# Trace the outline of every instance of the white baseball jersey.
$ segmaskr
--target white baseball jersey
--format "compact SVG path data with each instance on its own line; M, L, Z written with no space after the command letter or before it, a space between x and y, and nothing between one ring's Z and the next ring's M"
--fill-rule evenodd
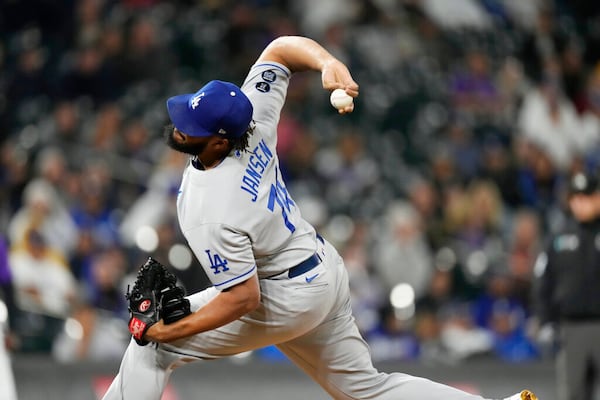
M332 245L325 240L316 240L316 232L302 217L281 179L276 152L276 128L287 90L290 71L277 63L262 63L253 66L242 88L253 104L256 129L250 140L250 151L246 153L232 153L216 167L206 171L198 170L191 164L185 170L177 205L181 228L194 252L206 271L214 286L188 296L192 311L201 309L223 290L243 281L258 272L262 300L258 308L228 324L178 340L153 346L139 346L132 338L118 372L103 400L131 400L138 399L159 400L173 370L188 363L225 357L274 344L334 399L423 400L480 400L484 398L429 380L400 373L387 374L379 371L372 365L368 346L362 338L352 315L348 275L342 259ZM316 253L320 263L303 274L290 277L286 272ZM232 397L224 392L223 398Z
M256 64L251 70L242 88L254 106L253 118L257 126L249 141L249 147L247 152L234 151L216 167L208 170L199 170L190 162L185 171L178 196L177 207L181 229L194 253L201 263L213 285L220 290L233 286L247 279L257 271L259 278L271 277L282 273L314 254L316 249L315 232L312 226L305 221L282 180L276 149L277 139L277 126L288 88L290 71L279 63Z

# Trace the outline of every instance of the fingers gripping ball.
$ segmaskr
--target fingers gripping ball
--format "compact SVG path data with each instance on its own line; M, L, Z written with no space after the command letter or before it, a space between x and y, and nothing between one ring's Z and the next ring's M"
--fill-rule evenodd
M353 103L353 98L349 95L342 89L336 89L331 92L330 98L330 102L332 106L339 110L349 106Z
M147 330L162 318L165 319L165 323L171 323L190 314L189 300L185 299L183 288L176 285L177 278L164 266L156 260L149 258L139 271L132 289L128 291L126 295L130 316L128 327L131 334L138 344L143 346L149 343L143 337Z

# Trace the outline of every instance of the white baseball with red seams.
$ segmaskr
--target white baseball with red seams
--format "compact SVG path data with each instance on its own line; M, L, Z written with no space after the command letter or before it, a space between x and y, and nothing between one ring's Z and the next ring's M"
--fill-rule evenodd
M349 106L353 103L353 98L349 95L342 89L335 89L330 96L330 102L332 106L339 110Z

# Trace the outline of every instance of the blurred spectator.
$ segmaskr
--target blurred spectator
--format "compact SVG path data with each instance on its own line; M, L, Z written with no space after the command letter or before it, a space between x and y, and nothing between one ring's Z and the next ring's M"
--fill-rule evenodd
M21 208L23 199L23 192L25 188L29 183L30 176L29 173L29 166L30 156L25 150L5 142L0 148L0 182L3 189L0 193L0 203L3 225L7 225L9 220L13 218L14 213Z
M75 11L75 30L76 46L85 46L97 42L102 33L103 14L103 2L95 0L80 0L76 2Z
M111 75L114 79L113 84L118 88L117 93L122 95L122 92L125 88L119 73L121 66L121 58L123 55L125 45L124 26L118 21L104 21L103 29L99 38L98 39L98 45L104 57L104 64L109 71L113 71L113 75Z
M15 286L17 302L19 309L61 317L67 317L77 297L77 289L75 280L71 274L62 256L49 246L42 235L34 230L28 230L24 235L23 240L14 245L10 254L10 264Z
M446 217L452 238L452 246L455 250L458 262L467 278L473 283L479 285L486 272L494 265L498 263L503 251L501 231L504 215L504 207L497 187L489 181L473 181L463 193L459 191L453 196L448 199Z
M547 153L536 145L522 141L517 141L516 145L519 159L518 164L518 171L516 185L522 205L535 209L542 218L544 229L551 229L553 225L552 215L559 205L560 201L559 191L560 185L561 175L555 167Z
M544 75L540 84L535 88L525 95L518 117L518 125L520 133L524 139L536 145L548 154L554 166L561 171L568 171L576 157L580 155L583 150L584 143L582 143L580 135L574 133L581 131L581 123L576 110L569 99L565 97L561 84L560 67L556 60L548 60L544 66Z
M325 177L327 184L325 188L327 201L331 204L334 212L358 212L359 204L358 199L364 198L377 183L380 177L379 167L375 159L366 151L363 138L356 132L350 130L342 133L336 143L336 147L330 148L322 148L317 157L317 170Z
M538 354L532 341L525 335L528 315L524 305L514 294L514 281L508 271L492 271L487 281L486 290L474 303L474 317L477 325L490 331L493 337L493 351L500 359L513 362L519 362L534 359Z
M450 94L453 108L458 114L473 120L484 120L493 119L501 112L501 100L500 95L495 83L494 76L495 75L491 69L489 57L483 50L475 48L471 48L466 50L464 57L464 65L450 77Z
M445 245L448 238L443 223L441 201L439 194L434 187L431 181L422 176L416 176L408 182L406 190L407 192L407 198L418 213L422 224L422 229L430 249L437 249Z
M106 103L98 110L91 135L91 144L96 151L116 150L119 140L119 134L121 130L123 121L121 109L115 103Z
M440 141L450 154L449 155L454 161L456 172L461 178L467 181L474 177L480 164L480 149L478 144L474 137L470 124L463 120L457 118L451 122L442 133L443 136ZM478 107L483 105L482 100L476 100Z
M417 300L424 295L429 285L433 268L433 257L423 231L423 225L419 215L409 202L403 201L398 201L389 205L381 223L375 227L379 233L374 236L373 250L370 256L375 270L383 288L389 293L397 285L401 283L408 283L413 289Z
M35 165L38 177L51 185L55 190L57 197L57 201L61 203L66 209L71 207L75 201L72 185L73 181L77 179L76 175L71 170L68 163L67 156L63 150L57 147L48 146L39 151L36 156Z
M585 89L585 93L584 110L582 116L582 128L579 134L584 142L584 153L583 157L585 162L591 167L600 166L600 79L600 64L597 64L589 75Z
M415 321L414 332L419 344L419 361L424 363L453 362L449 358L446 350L442 345L440 336L441 330L441 321L436 313L428 309L418 311L415 317Z
M72 254L68 260L68 263L74 276L78 281L82 281L86 272L91 268L90 265L95 254L102 249L101 248L100 244L95 242L93 235L90 229L80 229L76 246Z
M452 306L446 308L440 316L442 323L440 338L441 343L450 358L456 361L461 361L466 359L489 354L493 347L493 337L490 331L480 327L475 323L471 314L469 303L457 303Z
M455 29L457 30L462 28L485 29L492 27L492 21L478 2L471 0L458 0L452 3L449 3L442 0L423 0L422 6L427 14L439 25L446 29Z
M340 254L344 259L348 271L352 305L358 326L362 333L372 331L379 323L379 310L389 303L388 292L383 290L377 277L371 269L369 255L370 225L368 221L358 221L354 223L346 216L334 216L322 234L329 241L336 244L341 250Z
M454 363L478 355L488 354L492 345L492 338L489 332L477 326L474 322L468 298L462 288L460 281L464 279L459 268L455 268L455 262L449 249L445 249L439 257L426 295L416 303L416 332L421 343L420 358L427 362L435 362Z
M94 308L103 310L117 317L125 318L127 315L127 307L122 290L124 286L123 280L129 269L126 257L122 250L115 248L109 248L94 255L88 265L88 269L84 271L80 280L84 290L85 302Z
M99 106L106 102L116 98L118 88L112 83L115 82L114 73L104 61L103 55L99 47L94 44L86 44L78 48L71 63L66 69L61 79L59 89L61 98L69 100L76 100L82 97L87 97L93 102L95 106Z
M174 69L173 66L177 59L170 49L167 42L168 36L163 34L161 26L152 18L143 14L138 14L131 22L126 33L126 41L124 51L122 55L119 74L123 79L123 84L127 86L147 81L157 84L163 84L167 82Z
M139 196L145 191L148 177L148 170L153 169L153 158L154 154L148 149L152 144L150 140L150 134L149 130L141 119L135 118L126 122L118 139L117 146L120 157L124 157L128 166L126 170L120 171L118 174L122 181L118 185L117 202L121 204L130 204L136 201Z
M519 59L523 61L526 75L531 79L536 82L543 80L545 64L552 59L559 59L562 52L567 42L567 37L560 29L556 20L555 11L552 6L552 2L542 2L543 6L539 8L535 22L535 29L527 33L517 53Z
M125 209L125 213L118 227L119 238L122 245L129 247L135 244L135 239L139 229L145 226L156 227L170 215L172 215L175 211L174 205L181 178L180 173L187 162L187 157L181 155L176 152L168 151L163 154L161 159L152 172L147 180L147 189L131 204Z
M329 26L336 24L350 23L357 15L360 10L360 2L354 0L350 1L344 0L340 0L330 1L325 4L317 0L303 0L293 3L290 7L299 23L300 28L310 36L318 40L322 39L325 32Z
M278 141L278 148L286 145L286 137L288 140L288 151L284 147L283 152L287 154L281 164L282 173L289 183L290 192L294 193L296 197L315 195L321 196L326 187L326 183L324 178L320 173L317 168L316 158L318 149L318 141L311 132L286 120L284 112L283 116L283 143Z
M534 30L536 26L539 10L546 5L546 0L532 0L525 2L518 0L502 0L501 3L507 14L509 14L512 21L519 31L530 32Z
M109 167L106 163L100 160L91 160L83 169L81 176L81 191L79 194L79 202L72 207L70 211L73 219L80 230L88 230L92 235L94 241L103 247L108 247L118 243L118 225L119 221L114 218L113 209L112 186L111 175Z
M6 94L13 104L13 112L15 115L13 122L19 124L21 115L25 111L23 107L18 107L33 100L37 100L41 96L46 96L52 93L52 89L49 84L52 80L48 78L47 63L47 55L45 50L41 45L41 32L37 29L33 28L22 32L18 42L18 49L15 58L17 62L8 81L6 89Z
M85 360L92 361L115 361L123 354L131 337L127 333L126 321L120 318L116 318L109 313L86 305L82 305L75 310L70 318L66 321L64 329L60 330L54 340L50 350L51 354L56 361L64 363L77 363Z
M83 272L81 280L82 292L82 301L73 311L67 323L71 325L71 329L64 329L57 336L53 343L52 354L59 362L72 362L82 360L106 360L117 359L125 348L130 338L126 333L126 321L128 317L127 305L124 294L124 279L128 270L127 259L123 251L117 248L111 248L97 253L92 257L88 265L88 269ZM73 335L74 330L79 333Z
M240 66L252 64L259 49L271 39L268 29L261 22L259 17L260 11L257 7L243 2L234 2L229 10L228 22L223 37L224 53L224 57L232 61L222 73L230 73L236 77L244 76Z
M530 84L526 76L523 68L522 61L512 57L508 57L500 61L500 65L495 75L495 87L497 88L500 99L499 111L500 117L499 123L505 126L511 127L516 119L519 110L524 96L528 92Z
M16 320L15 329L20 340L20 349L25 351L48 351L62 326L62 322L69 316L78 299L78 289L77 284L62 256L48 244L43 236L35 230L28 230L24 235L23 240L12 246L9 261L14 281L16 302L19 310Z
M57 102L50 114L47 122L45 128L46 133L43 144L51 147L55 147L63 150L70 165L72 166L76 165L73 160L77 160L77 145L85 140L83 129L84 121L84 114L82 110L83 104L82 102L63 100Z
M369 344L373 359L379 361L384 361L413 360L418 358L419 352L419 345L418 340L413 331L414 320L396 315L393 307L389 305L381 310L380 322L376 328L366 333L365 338Z
M508 271L513 281L513 293L515 297L524 307L526 311L530 312L530 301L533 277L533 268L543 242L542 231L538 214L531 209L519 209L513 217L511 226L509 230L507 240L507 258L506 262Z
M478 170L478 178L493 182L499 190L503 203L509 208L514 209L519 207L522 203L521 194L519 188L516 184L518 176L517 162L514 155L511 152L509 145L502 143L501 139L494 137L490 137L485 140L481 146L481 163Z
M33 229L43 236L44 241L52 248L60 252L63 257L68 257L74 249L77 239L77 227L53 186L43 179L37 179L29 182L23 194L23 205L11 219L8 227L9 239L12 244L23 243L26 233Z
M585 79L588 72L583 60L583 55L584 51L580 43L570 40L565 46L560 56L562 75L562 84L566 96L574 105L579 114L585 105Z
M510 304L505 302L500 302L495 304L491 318L490 328L494 339L493 349L494 355L503 361L515 363L524 362L535 360L539 357L540 353L532 339L527 336L527 321L522 309L518 308L512 308Z

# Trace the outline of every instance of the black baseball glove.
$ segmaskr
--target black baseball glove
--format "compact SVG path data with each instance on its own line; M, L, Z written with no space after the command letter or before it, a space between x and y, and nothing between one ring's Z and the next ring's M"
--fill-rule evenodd
M164 265L150 257L140 269L133 287L127 291L126 297L129 303L128 307L130 315L128 327L137 344L143 346L150 343L142 337L148 329L162 318L165 324L170 324L190 314L190 301L184 297L184 289L176 284L177 279Z

